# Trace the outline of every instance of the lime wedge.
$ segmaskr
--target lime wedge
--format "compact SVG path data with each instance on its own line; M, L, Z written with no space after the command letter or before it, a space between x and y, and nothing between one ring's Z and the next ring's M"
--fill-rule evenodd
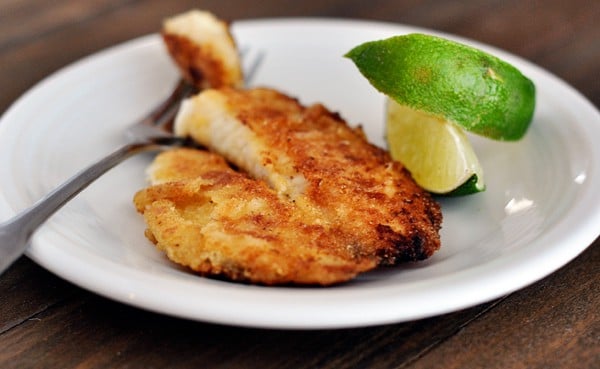
M389 97L387 124L387 139L392 157L401 162L410 170L417 183L434 194L461 195L479 192L485 189L482 169L464 130L489 138L499 140L520 140L529 128L535 108L535 85L516 68L508 63L478 49L439 37L422 34L409 34L364 43L355 47L346 54L375 88Z

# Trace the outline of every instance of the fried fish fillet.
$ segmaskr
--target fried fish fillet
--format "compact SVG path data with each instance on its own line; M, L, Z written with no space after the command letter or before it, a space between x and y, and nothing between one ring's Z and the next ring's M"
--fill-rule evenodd
M281 284L286 283L327 285L351 279L359 273L375 267L375 260L358 260L348 259L328 250L328 245L336 236L328 234L321 228L306 224L289 201L282 200L264 181L255 180L230 168L221 156L205 151L190 149L176 149L159 154L149 169L151 180L154 185L137 193L134 199L137 210L143 214L148 227L146 236L167 254L168 258L201 274L225 277L232 280L245 281L264 284Z
M330 284L345 281L378 265L392 265L404 261L422 260L432 255L440 246L441 211L438 204L416 184L400 163L392 161L386 151L368 143L361 129L349 127L340 117L319 104L304 107L296 100L272 89L238 90L226 88L207 90L185 102L176 118L175 127L177 134L191 137L214 152L177 151L160 155L150 169L155 185L138 193L135 198L137 209L143 214L148 225L147 235L173 260L201 273L221 275L233 279L269 284L290 283ZM225 160L233 164L237 170L230 169Z
M338 236L326 246L346 258L357 260L375 258L379 264L391 265L404 261L422 260L432 255L440 246L439 232L442 218L439 206L430 195L419 187L400 163L392 161L387 152L369 143L360 128L351 128L336 114L329 111L320 103L305 108L297 100L272 89L261 88L242 90L225 88L207 90L184 102L175 121L175 134L190 137L220 155L253 178L263 181L284 201L288 201L307 226L318 227ZM289 232L297 231L290 227Z
M227 23L216 17L210 12L198 10L193 10L168 18L164 21L161 33L165 44L171 56L185 78L200 89L211 87L241 87L243 83L243 74L238 50Z

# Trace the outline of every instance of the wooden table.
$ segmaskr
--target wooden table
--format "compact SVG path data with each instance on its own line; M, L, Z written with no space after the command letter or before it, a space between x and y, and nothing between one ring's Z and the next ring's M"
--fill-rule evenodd
M24 257L0 277L0 368L185 368L189 367L266 368L468 368L600 368L600 242L598 238L587 250L563 268L529 287L496 300L450 314L406 323L366 328L311 331L292 331L239 328L188 321L147 312L105 299L59 279ZM389 21L431 28L475 39L509 51L534 62L567 81L596 105L600 104L600 2L593 0L524 1L520 0L448 1L321 0L248 2L244 1L80 0L3 0L0 5L0 111L5 111L12 102L36 82L64 65L108 46L142 35L155 32L162 18L200 5L230 20L259 17L300 16L346 17Z

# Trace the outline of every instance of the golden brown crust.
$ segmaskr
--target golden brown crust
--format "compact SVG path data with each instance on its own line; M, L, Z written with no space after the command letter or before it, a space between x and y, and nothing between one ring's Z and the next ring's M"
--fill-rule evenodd
M400 163L392 161L388 153L380 148L368 143L361 129L349 127L340 117L319 104L303 107L298 101L275 90L260 88L242 91L226 88L209 92L206 96L217 95L224 101L223 114L234 117L239 124L248 128L251 133L247 134L246 145L258 147L260 166L258 171L236 153L250 151L243 148L222 148L220 142L211 141L203 135L196 137L203 144L214 149L238 166L259 178L266 172L272 186L282 194L292 197L297 212L304 213L308 219L317 219L329 225L329 231L337 234L337 241L327 246L348 257L359 258L377 256L382 264L395 264L403 261L422 260L432 255L440 246L439 232L442 218L439 206L429 194L418 186ZM296 198L292 181L283 184L269 177L269 173L303 179L302 193ZM216 100L203 102L215 105ZM197 104L203 104L201 96Z
M430 257L440 246L439 232L442 219L439 206L428 193L419 188L401 164L392 161L387 152L369 143L361 129L349 127L341 117L319 104L306 107L293 98L271 89L236 90L243 82L239 57L227 25L207 12L192 11L166 21L162 33L164 43L183 76L201 89L212 88L183 103L175 124L176 132L189 136L214 152L189 149L177 149L159 154L149 169L152 186L138 192L134 198L135 205L147 224L146 236L173 261L204 275L262 284L307 284L328 285L343 282L380 265L388 265Z
M158 184L177 181L190 180L200 177L206 173L212 171L218 171L229 170L230 167L222 156L213 154L209 154L204 151L188 148L181 148L167 152L156 156L148 170L149 177L151 184Z
M163 184L153 186L138 192L134 199L137 210L142 213L148 226L147 237L173 261L186 266L200 274L225 277L232 280L266 284L317 284L326 285L351 279L359 273L373 268L376 261L364 259L360 261L343 258L329 251L326 246L329 237L320 227L308 227L295 217L293 205L280 199L264 182L254 180L231 169L220 156L200 150L176 149L159 155L155 163L159 168L180 168L181 172L170 170L162 170L155 174L157 181ZM186 163L185 168L179 165L182 161Z
M228 23L218 18L210 12L198 10L191 10L169 18L164 21L161 33L167 49L184 77L200 89L212 87L217 88L226 86L239 88L243 86L243 74L239 54Z
M163 32L162 35L163 40L170 54L184 77L196 86L201 89L212 87L237 86L241 84L241 74L232 73L223 62L221 57L210 44L199 45L188 38L180 35Z
M179 149L160 154L150 168L153 182L159 184L139 192L135 197L136 208L143 214L148 226L147 236L174 261L202 274L266 284L330 284L343 282L377 266L424 259L432 255L440 246L439 232L442 219L439 206L428 193L418 187L400 163L393 162L386 151L368 143L361 129L349 127L340 117L319 104L304 108L294 99L270 89L237 90L225 88L203 92L191 102L179 123L190 129L194 138L222 155L191 149ZM225 159L243 171L231 170Z

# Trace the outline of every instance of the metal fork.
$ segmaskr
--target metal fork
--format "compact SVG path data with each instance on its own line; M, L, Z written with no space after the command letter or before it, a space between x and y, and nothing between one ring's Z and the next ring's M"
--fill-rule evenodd
M103 174L126 159L138 153L159 149L166 146L183 146L191 143L188 139L174 136L169 130L182 100L197 91L195 87L185 81L181 80L166 100L161 103L145 117L127 128L125 134L129 141L127 144L79 172L42 198L33 205L0 225L0 275L4 272L12 263L26 251L30 239L35 230L66 203ZM263 54L259 51L246 69L246 84L252 78L258 66L262 62ZM243 60L249 60L246 56L247 51L243 51Z

